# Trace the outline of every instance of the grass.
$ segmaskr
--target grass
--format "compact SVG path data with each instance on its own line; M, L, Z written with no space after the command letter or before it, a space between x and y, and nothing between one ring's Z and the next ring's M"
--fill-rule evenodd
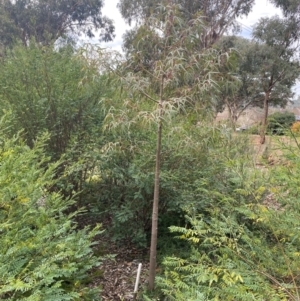
M264 144L260 144L260 135L249 135L249 140L253 147L255 159L255 162L258 164L265 163L273 165L278 164L286 164L287 160L284 154L288 152L291 152L298 148L300 149L300 137L289 136L287 135L282 136L268 135L266 137L266 141Z

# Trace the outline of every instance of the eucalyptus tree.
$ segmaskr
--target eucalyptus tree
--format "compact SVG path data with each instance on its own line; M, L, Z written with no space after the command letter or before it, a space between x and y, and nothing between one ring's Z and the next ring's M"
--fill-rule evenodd
M300 2L297 0L271 0L271 1L274 5L282 10L283 16L291 22L293 22L298 28L298 35L296 38L298 44L300 40L300 29L299 31L300 25ZM298 57L299 55L299 50L298 52Z
M220 112L227 108L231 125L235 130L236 126L237 120L246 109L252 106L261 106L262 96L256 83L256 78L249 68L248 59L248 55L252 54L254 43L247 39L236 36L224 36L216 45L217 48L229 54L229 58L219 66L221 80L219 82L219 90L217 94L218 103L217 104L217 111Z
M264 108L265 104L266 81L270 80L271 92L268 97L268 105L271 105L284 107L292 95L291 88L297 75L297 63L289 60L285 61L286 57L281 57L280 48L269 45L265 43L256 43L255 41L233 36L228 36L222 38L217 45L217 48L230 53L229 59L225 63L220 66L220 72L222 79L219 83L218 104L218 111L223 111L225 107L228 109L230 121L234 128L238 119L247 108L256 106ZM272 73L273 79L268 77ZM284 69L288 69L283 74ZM276 76L276 81L273 80Z
M254 0L248 0L244 1L238 0L203 0L171 0L167 1L170 5L176 4L180 12L183 19L188 22L194 18L201 16L205 25L201 33L201 39L198 40L198 47L199 49L211 47L224 33L233 29L238 29L239 25L235 20L238 17L249 13L254 3ZM133 0L120 0L119 7L122 17L130 24L135 22L135 27L125 33L123 40L124 41L123 48L125 53L129 55L139 49L135 49L135 40L140 40L141 27L147 20L158 8L161 2L158 0ZM145 44L145 60L155 60L155 55L151 46Z
M265 134L267 123L268 112L269 104L271 99L279 101L286 101L291 98L293 94L291 89L299 75L299 63L295 56L295 52L298 46L296 42L299 36L299 28L297 22L293 19L281 19L277 17L271 18L262 18L254 28L253 36L256 43L249 56L249 64L250 68L257 79L257 82L263 94L263 100L264 116L262 121L261 136L261 143L265 143Z
M21 40L24 45L27 45L29 40L33 38L38 42L44 44L48 44L70 33L85 34L89 37L94 37L94 30L100 30L100 38L105 41L113 40L114 32L113 21L102 15L102 11L104 0L88 0L84 1L70 0L40 0L36 1L30 0L0 0L0 22L1 26L0 35L0 43L11 45L15 39Z
M272 3L276 5L274 6L281 8L283 12L286 17L288 16L290 17L292 16L298 19L299 21L300 14L299 16L300 10L300 4L298 0L271 0Z
M255 1L249 0L244 1L238 0L168 0L169 5L176 4L182 13L182 17L186 19L194 19L196 12L203 12L203 14L209 21L218 22L223 19L222 23L227 26L231 26L230 22L235 18L241 15L244 15L249 13ZM154 12L161 1L157 0L136 0L132 1L126 0L121 0L118 6L124 19L129 23L133 21L139 22L144 19L149 17Z
M163 125L175 115L182 114L189 111L189 104L193 103L193 111L197 109L209 110L210 100L205 96L214 85L214 76L217 71L217 65L218 59L216 50L210 49L199 51L198 45L205 29L203 19L198 16L187 21L180 10L178 5L172 4L167 4L159 6L149 18L140 27L141 34L136 42L137 51L131 53L121 67L113 70L121 80L124 90L128 91L129 96L125 103L131 108L135 107L141 102L145 104L142 111L136 114L135 121L142 120L157 125L156 144L155 172L153 202L150 259L149 288L153 290L154 286L156 264L156 255L160 181L160 164L162 149ZM156 55L155 60L148 65L144 62L145 43L149 43ZM123 114L119 119L124 123L125 119ZM108 67L113 69L114 65ZM114 116L115 120L119 118Z

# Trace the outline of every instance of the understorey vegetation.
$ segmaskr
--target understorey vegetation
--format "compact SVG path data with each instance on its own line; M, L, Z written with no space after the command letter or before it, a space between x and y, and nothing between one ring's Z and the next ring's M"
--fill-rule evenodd
M109 19L95 18L89 28L89 20L101 10L103 1L88 1L92 14L86 16L84 6L73 7L73 21L81 20L83 28L60 23L61 28L50 27L38 32L39 8L44 5L40 0L25 6L31 21L24 37L20 37L23 24L11 18L22 3L18 1L0 1L0 22L3 26L0 37L0 300L48 301L57 300L100 300L105 262L112 248L143 250L149 260L148 283L141 288L136 296L138 300L192 301L243 300L300 300L300 294L300 242L299 237L300 217L299 184L300 174L300 142L294 113L277 113L268 117L269 105L285 106L292 96L292 87L299 75L296 44L299 39L299 16L293 13L300 6L294 0L272 1L283 10L283 18L263 19L256 25L252 41L236 36L224 36L223 28L236 29L235 18L250 11L254 1L194 1L197 5L189 1L121 1L119 7L126 21L136 25L124 35L124 55L89 44L77 46L67 37L67 32L85 32L90 36L92 28L105 28L103 39L110 40L115 29ZM262 144L256 144L250 130L240 133L235 132L238 117L247 109L255 106L264 108L263 120L253 127ZM228 123L215 123L215 116L226 107L230 114ZM51 8L68 9L51 1ZM11 37L8 28L14 33Z
M54 179L55 171L59 166L60 162L51 164L44 152L44 148L49 136L41 136L35 142L32 148L29 148L18 134L11 138L7 137L5 128L7 125L2 119L1 123L0 166L0 223L1 227L0 246L0 259L1 263L0 274L0 300L94 300L98 294L98 290L89 288L89 275L93 269L101 264L102 258L93 255L94 237L101 233L100 226L93 228L78 229L73 217L83 212L75 211L70 214L65 213L75 200L65 199L58 192L50 192L52 187L55 183Z

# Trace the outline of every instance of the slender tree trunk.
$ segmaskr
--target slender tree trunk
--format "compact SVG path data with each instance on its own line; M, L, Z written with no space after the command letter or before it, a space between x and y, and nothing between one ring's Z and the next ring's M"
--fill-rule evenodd
M230 123L230 125L235 132L236 130L236 124L237 120L236 115L236 110L230 103L226 97L225 101L228 111Z
M157 133L156 161L155 175L154 192L152 219L151 243L150 250L150 257L149 280L149 289L153 291L154 287L156 270L156 263L157 245L158 223L158 212L159 198L159 194L160 182L159 184L160 176L160 167L161 151L162 129L162 121L163 109L162 105L163 83L163 78L162 78L160 91L159 110L159 115Z
M263 144L265 143L265 134L267 127L267 122L269 107L269 101L270 91L268 91L265 93L264 104L264 115L263 117L262 126L260 134L260 143Z
M232 114L230 118L231 126L234 132L236 131L237 116L235 112L233 113Z

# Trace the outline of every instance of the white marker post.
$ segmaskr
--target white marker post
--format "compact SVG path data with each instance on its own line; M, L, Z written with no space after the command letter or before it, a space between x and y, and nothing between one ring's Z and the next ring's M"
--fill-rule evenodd
M139 263L138 267L136 280L134 290L134 299L132 300L136 300L138 289L139 281L141 272L142 264L143 263Z

